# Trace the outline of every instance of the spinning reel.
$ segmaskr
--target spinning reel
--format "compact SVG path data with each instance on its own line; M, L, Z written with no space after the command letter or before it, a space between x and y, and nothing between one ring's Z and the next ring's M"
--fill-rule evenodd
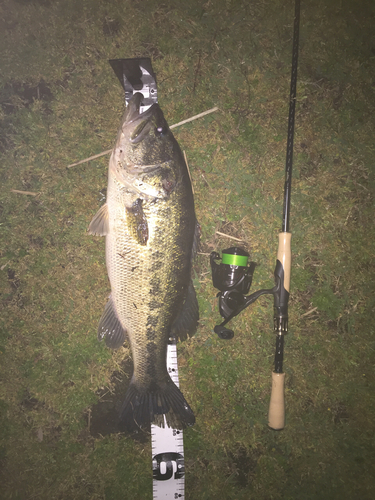
M214 327L214 330L221 339L232 339L234 335L234 331L225 327L227 323L261 296L267 294L273 294L275 298L275 309L276 307L277 297L280 291L280 286L281 280L277 273L278 266L276 266L275 275L276 285L271 289L262 289L255 292L250 295L246 295L249 291L251 286L253 274L256 266L256 262L248 262L250 256L245 250L238 247L232 247L222 251L221 263L219 263L220 255L216 252L211 252L210 259L212 274L213 286L221 291L216 295L219 299L219 311L224 320L221 324Z

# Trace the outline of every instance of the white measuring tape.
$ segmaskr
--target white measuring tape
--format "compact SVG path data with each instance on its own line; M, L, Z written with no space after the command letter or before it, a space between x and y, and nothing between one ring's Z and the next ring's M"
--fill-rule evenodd
M184 479L185 471L184 462L183 431L167 427L165 420L165 427L161 428L155 425L151 425L152 453L153 481L153 500L172 500L185 498L184 488L185 484ZM173 382L179 387L177 353L176 343L168 344L167 357L167 368Z

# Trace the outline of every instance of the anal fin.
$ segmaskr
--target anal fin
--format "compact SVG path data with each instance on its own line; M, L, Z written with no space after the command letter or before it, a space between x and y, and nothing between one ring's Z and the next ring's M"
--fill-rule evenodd
M104 339L107 346L112 349L117 349L122 346L126 338L126 329L122 326L115 310L115 307L111 295L106 305L102 316L99 323L98 330L98 340L101 341Z
M186 340L188 336L193 336L196 330L199 318L199 310L198 303L194 287L192 281L190 281L187 290L186 296L180 312L173 324L171 330L171 335L175 337L179 340Z

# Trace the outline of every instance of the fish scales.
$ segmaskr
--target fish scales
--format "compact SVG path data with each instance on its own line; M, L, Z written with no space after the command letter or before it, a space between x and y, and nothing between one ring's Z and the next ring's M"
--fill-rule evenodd
M141 245L128 233L126 219L128 211L121 209L116 210L113 221L114 230L109 232L106 239L106 258L112 290L112 295L120 321L126 328L128 335L131 339L135 376L145 382L151 382L156 376L165 378L166 371L164 358L171 325L177 308L181 305L186 292L186 287L189 282L191 250L183 243L190 231L192 239L194 232L194 227L181 210L181 200L183 193L176 191L166 200L158 200L157 205L153 200L143 203L143 213L148 223L149 233L147 245ZM117 186L108 192L108 204L120 206L111 196L116 196ZM151 360L150 355L157 359Z
M111 287L111 295L99 324L98 337L104 339L109 347L116 348L122 345L126 334L130 341L134 367L134 372L121 414L121 424L124 429L132 430L147 427L152 423L163 426L165 414L167 424L176 428L183 428L194 423L194 415L182 394L172 381L166 367L166 356L168 340L172 336L185 337L194 333L198 319L198 307L191 279L191 266L193 249L196 245L197 229L191 185L186 165L179 147L168 127L159 106L155 104L145 113L139 114L140 94L135 94L126 110L109 163L107 198L106 206L101 208L88 229L93 234L106 235L106 264Z

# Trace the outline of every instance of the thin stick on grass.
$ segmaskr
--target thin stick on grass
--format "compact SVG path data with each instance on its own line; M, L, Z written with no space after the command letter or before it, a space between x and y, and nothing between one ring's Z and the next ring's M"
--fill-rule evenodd
M103 156L108 154L112 152L113 148L92 156L75 163L71 164L66 168L70 168L81 164L92 160Z
M228 235L224 233L222 233L218 231L216 231L215 234L217 234L221 236L225 237L241 242L245 241L242 239L237 238L233 236Z
M28 191L24 191L13 189L9 190L14 193L20 194L34 196L36 196L41 193L37 193Z
M200 118L205 116L218 110L219 109L217 106L206 111L187 119L170 126L170 129L172 129L182 125Z
M220 108L216 107L215 107L192 117L170 126L170 129L172 129L182 125L200 118L216 111ZM108 154L112 152L113 148L92 156L75 163L68 165L67 169L81 164Z
M315 307L313 308L300 316L301 317L307 316L308 315L312 313L318 309L319 308Z
M192 190L193 196L194 194L194 189L192 180L189 167L186 154L184 150L183 153L184 157L188 172L191 184Z

